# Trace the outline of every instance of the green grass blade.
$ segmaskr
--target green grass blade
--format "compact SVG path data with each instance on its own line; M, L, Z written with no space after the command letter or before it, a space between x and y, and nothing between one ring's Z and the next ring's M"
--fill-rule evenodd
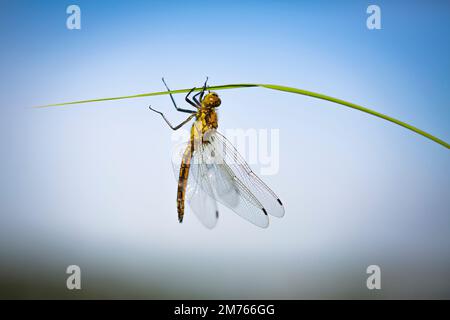
M408 129L425 137L447 148L450 148L450 145L446 142L418 128L397 119L350 102L345 101L340 99L317 93L300 89L282 86L276 85L270 85L262 84L261 87L282 91L290 92L312 97L328 101L361 111L394 123Z
M291 87L269 84L231 84L227 85L211 86L210 85L209 90L217 90L232 89L254 87L260 87L275 90L293 93L328 101L354 109L364 112L388 121L403 127L423 136L449 149L450 145L446 142L422 130L404 122L394 118L359 105L326 95L305 90ZM165 95L169 93L168 91L157 92L147 93L117 97L85 100L52 104L35 107L36 108L42 108L86 103L106 101L145 97L161 95ZM185 89L173 90L170 92L174 94L181 93L187 93L192 89ZM194 91L200 91L202 88L198 88Z
M192 88L182 89L176 90L166 91L147 93L117 97L82 100L70 102L58 103L39 106L33 108L43 108L59 106L63 106L77 104L106 101L127 99L134 98L140 98L145 97L162 95L166 95L170 93L174 94L183 93L188 93ZM256 87L261 86L256 84L232 84L228 85L210 86L207 88L210 90L217 90L232 89L250 87ZM193 91L201 91L203 88L197 88Z

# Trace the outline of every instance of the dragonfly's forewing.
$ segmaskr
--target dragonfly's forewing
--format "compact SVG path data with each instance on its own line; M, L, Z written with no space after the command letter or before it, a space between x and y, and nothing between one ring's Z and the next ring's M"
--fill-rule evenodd
M212 134L210 140L215 149L222 155L224 164L232 171L230 173L238 185L242 184L245 191L251 193L260 203L268 214L278 217L283 217L285 212L284 207L278 196L253 172L249 166L233 145L220 133L216 131L215 134Z
M245 219L260 227L266 228L269 223L269 219L267 215L263 210L263 206L258 200L233 173L232 169L228 165L225 161L220 149L217 149L213 143L203 143L194 153L193 162L193 166L198 166L202 172L207 172L206 176L211 187L208 191L210 195Z

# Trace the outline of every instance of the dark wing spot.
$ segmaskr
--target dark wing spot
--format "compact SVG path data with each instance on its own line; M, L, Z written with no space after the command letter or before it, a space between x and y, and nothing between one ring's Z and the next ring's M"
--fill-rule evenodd
M267 212L264 207L263 209L262 207L262 210L267 217Z
M283 205L280 199L277 199L278 203L283 206Z
M219 213L216 209L216 218L218 218L219 217Z

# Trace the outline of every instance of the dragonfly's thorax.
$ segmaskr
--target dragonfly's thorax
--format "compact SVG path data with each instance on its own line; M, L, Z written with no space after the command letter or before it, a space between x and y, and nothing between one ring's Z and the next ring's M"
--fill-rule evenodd
M191 138L195 139L202 138L208 131L217 129L218 125L218 119L217 114L214 108L207 108L203 107L198 110L196 116L196 120L192 127L191 132Z
M221 101L217 93L213 92L209 92L203 99L202 97L201 103L196 114L196 120L192 127L191 132L191 141L198 142L204 142L208 140L209 133L213 132L218 126L218 119L216 111L216 108L220 106Z

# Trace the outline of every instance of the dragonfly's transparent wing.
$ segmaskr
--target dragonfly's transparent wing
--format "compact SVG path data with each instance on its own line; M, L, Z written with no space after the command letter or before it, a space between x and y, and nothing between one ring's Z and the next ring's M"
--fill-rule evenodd
M216 225L218 218L218 211L216 199L214 198L212 188L208 177L204 167L193 164L190 169L189 177L187 187L188 188L186 198L191 208L202 223L208 228L212 228Z
M196 146L192 156L186 198L193 210L202 222L207 226L215 225L217 218L216 200L228 207L242 217L256 225L265 228L269 223L268 213L281 218L284 214L284 208L280 200L275 194L259 177L254 174L248 165L228 140L223 135L212 129L203 141ZM175 166L174 171L177 179L179 166Z
M186 187L186 194L185 199L189 204L192 210L204 226L211 228L215 227L218 219L218 212L217 203L215 199L209 182L204 170L201 166L193 165L191 164L189 175ZM178 181L181 161L174 159L172 161L175 179ZM180 147L181 155L189 143L187 143Z
M267 227L269 222L266 209L248 186L248 181L237 176L232 167L227 162L224 146L220 146L214 141L218 141L215 137L217 131L211 131L201 144L195 148L192 160L191 167L198 167L201 173L208 178L203 180L208 183L208 187L204 189L209 195L228 207L247 220L260 227ZM253 189L253 184L249 186Z
M226 169L236 182L235 185L244 191L249 192L258 200L268 214L278 217L283 217L285 212L284 208L280 199L251 169L242 156L238 153L236 149L223 135L216 131L210 135L209 140L212 148L222 157L223 162L222 166Z

